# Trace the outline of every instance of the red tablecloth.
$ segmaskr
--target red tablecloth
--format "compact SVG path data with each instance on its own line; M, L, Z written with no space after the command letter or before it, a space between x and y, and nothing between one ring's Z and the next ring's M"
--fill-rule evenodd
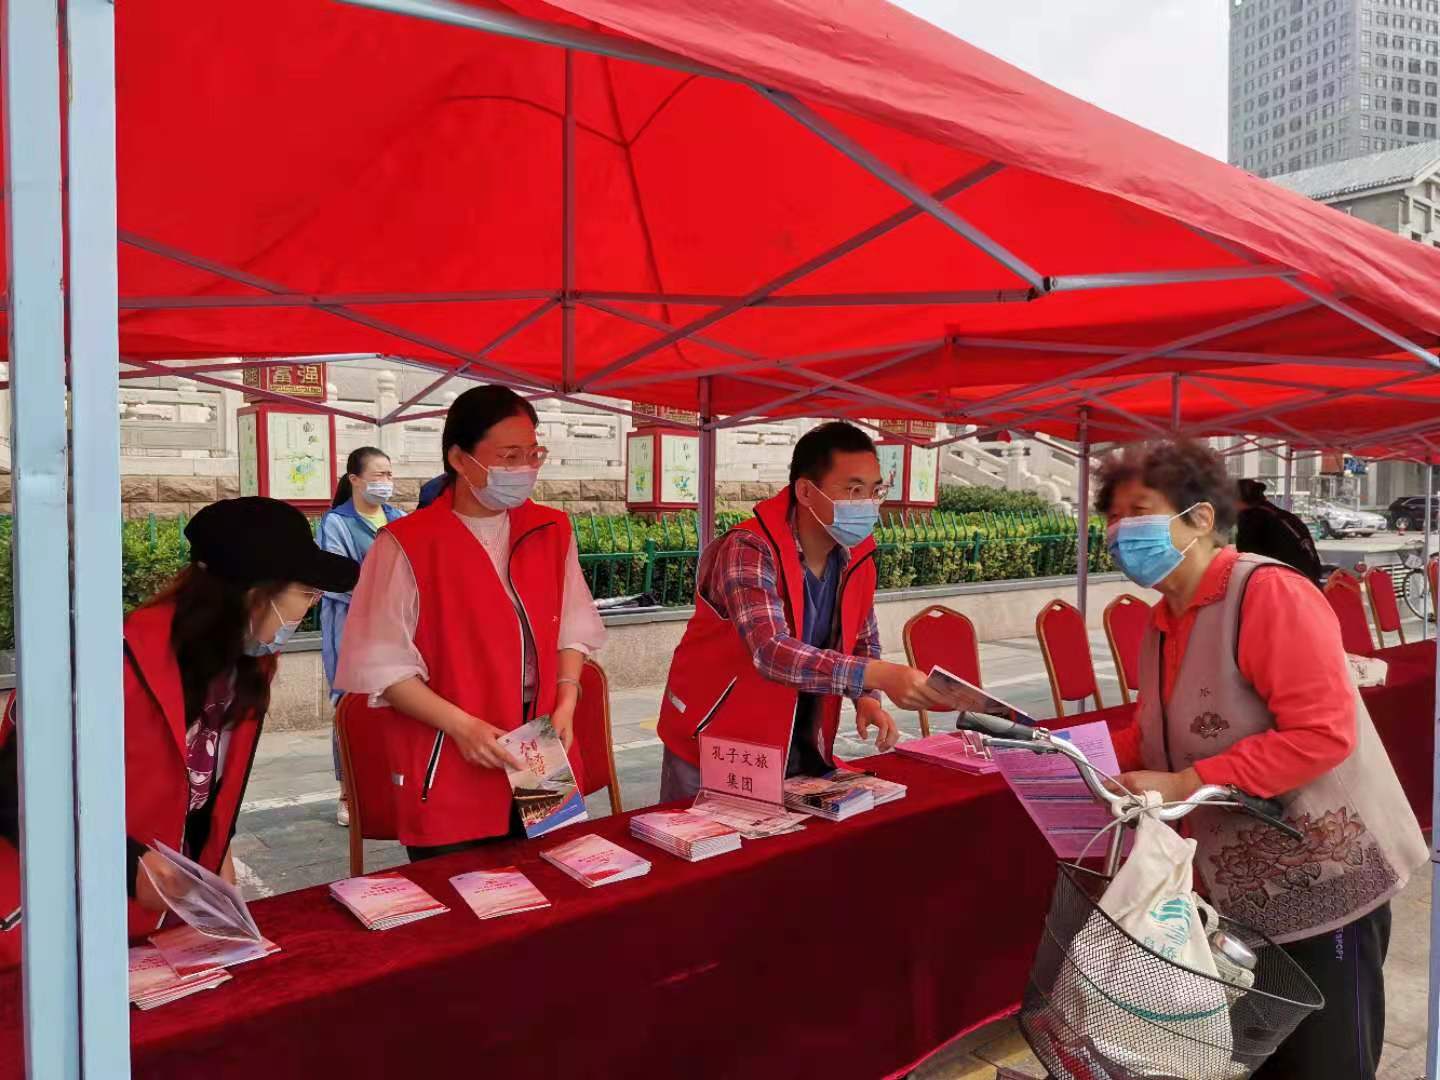
M405 872L452 908L451 914L385 932L367 932L320 887L258 901L252 908L261 930L284 948L281 954L234 969L232 983L149 1013L131 1013L135 1077L276 1080L292 1077L494 1076L879 1077L907 1065L940 1044L1019 1001L1055 878L1053 855L1002 783L888 755L865 762L878 773L909 785L908 798L840 824L815 819L802 833L746 843L741 851L691 866L629 837L625 816L564 830L566 838L589 829L645 854L655 868L642 879L588 891L537 858L559 838L516 842L412 866ZM447 883L455 873L511 864L520 866L554 903L549 910L484 922L473 917ZM0 982L0 1063L19 1061L19 984L13 973Z
M1386 660L1389 666L1386 685L1362 690L1362 695L1392 764L1422 827L1430 828L1432 808L1435 690L1435 642L1427 641L1380 650L1375 655Z

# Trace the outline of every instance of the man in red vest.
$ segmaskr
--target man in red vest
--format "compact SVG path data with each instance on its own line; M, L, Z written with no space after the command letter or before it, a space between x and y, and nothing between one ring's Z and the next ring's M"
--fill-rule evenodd
M886 491L873 441L857 427L837 420L813 429L796 442L787 489L755 506L755 517L740 524L707 549L697 575L696 611L674 656L661 706L658 733L665 745L660 797L662 802L691 798L700 790L699 739L701 733L779 748L787 762L787 775L812 775L830 771L842 696L855 701L857 732L862 740L874 726L879 750L888 750L898 739L894 721L881 705L879 690L902 708L934 708L943 704L917 669L883 661L874 609L875 545L871 535Z

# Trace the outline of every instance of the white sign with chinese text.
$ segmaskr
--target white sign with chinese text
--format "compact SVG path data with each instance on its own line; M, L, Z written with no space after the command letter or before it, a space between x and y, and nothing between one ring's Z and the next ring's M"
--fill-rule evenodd
M713 792L782 805L785 764L784 748L708 736L702 733L700 737L700 763L702 787Z

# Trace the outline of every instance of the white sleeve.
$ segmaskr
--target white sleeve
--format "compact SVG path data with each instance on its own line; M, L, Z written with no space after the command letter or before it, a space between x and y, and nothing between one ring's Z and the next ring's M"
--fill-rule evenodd
M577 542L572 535L567 561L562 596L562 605L559 638L561 649L573 649L590 656L602 647L606 638L606 631L579 563Z
M398 541L386 530L380 531L362 565L359 580L354 590L342 637L335 679L337 690L375 695L413 675L428 681L428 669L416 646L414 637L418 619L419 597L413 570Z

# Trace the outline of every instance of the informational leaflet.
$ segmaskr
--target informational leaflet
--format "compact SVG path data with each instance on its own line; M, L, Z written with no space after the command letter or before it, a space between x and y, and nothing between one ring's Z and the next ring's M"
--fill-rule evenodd
M417 884L396 871L333 882L329 887L332 897L353 914L369 930L385 930L448 912L449 908L434 898Z
M222 967L214 967L196 972L188 977L180 977L153 945L140 945L129 948L129 1000L142 1010L148 1010L205 990L212 989L230 980L231 976Z
M738 831L690 811L660 811L633 816L630 821L631 834L688 861L694 862L739 849L741 845L741 837Z
M619 882L648 874L652 865L649 861L597 835L587 834L540 853L542 858L588 888Z
M701 789L689 811L736 830L745 839L758 839L798 831L805 827L808 815L770 804Z
M875 807L907 797L908 789L905 785L879 777L869 772L848 768L839 768L826 775L824 779L829 782L863 789L870 792Z
M496 741L524 764L522 769L507 768L507 774L527 837L534 838L570 824L587 820L586 806L578 788L567 754L550 718L545 715L499 737Z
M1059 857L1067 859L1079 858L1096 834L1114 820L1107 804L1097 801L1082 779L1073 760L1058 753L1038 754L1028 750L995 749L994 756L998 770ZM1103 721L1095 721L1052 733L1053 737L1070 740L1083 751L1093 766L1103 774L1114 776L1120 770L1108 727Z
M261 937L253 941L212 937L191 926L185 925L153 934L149 939L177 975L186 979L215 967L230 967L268 956L280 951L279 946Z
M1031 715L941 667L936 665L931 668L927 681L928 686L944 696L950 709L983 713L1030 726L1038 726L1038 721Z
M874 808L874 795L862 786L837 782L827 777L794 776L786 779L784 785L785 807L834 821L842 821Z
M895 747L895 754L973 775L986 775L997 771L991 752L985 747L981 736L975 732L958 731L940 733L916 739L907 739Z
M477 917L483 920L512 915L549 907L551 903L520 870L514 867L506 867L495 870L470 872L450 878L451 884Z
M238 888L156 839L150 848L165 859L174 873L170 875L153 875L142 858L140 868L170 910L189 926L209 937L254 943L263 939Z

